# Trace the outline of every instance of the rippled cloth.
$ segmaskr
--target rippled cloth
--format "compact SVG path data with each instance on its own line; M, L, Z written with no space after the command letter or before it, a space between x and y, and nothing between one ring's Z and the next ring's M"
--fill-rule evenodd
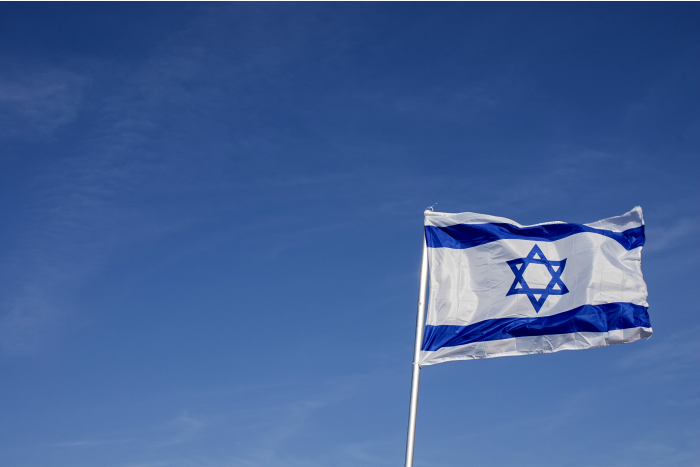
M429 302L422 349L421 366L445 361L573 350L634 341L653 334L648 314L647 289L641 271L641 253L644 243L644 225L641 208L637 207L624 215L588 224L554 222L525 226L509 219L474 213L451 214L425 211L425 231L429 265Z

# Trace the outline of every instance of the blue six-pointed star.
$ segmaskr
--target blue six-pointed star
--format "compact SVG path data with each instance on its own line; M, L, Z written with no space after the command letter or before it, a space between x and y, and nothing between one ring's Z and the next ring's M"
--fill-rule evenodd
M506 296L517 294L523 294L527 295L535 310L538 313L545 302L549 295L563 295L569 292L561 277L566 264L566 259L559 261L548 260L537 245L534 245L527 257L506 261L516 277ZM545 265L552 277L546 288L540 289L530 288L523 276L529 264L540 264ZM540 295L539 299L534 298L536 295Z

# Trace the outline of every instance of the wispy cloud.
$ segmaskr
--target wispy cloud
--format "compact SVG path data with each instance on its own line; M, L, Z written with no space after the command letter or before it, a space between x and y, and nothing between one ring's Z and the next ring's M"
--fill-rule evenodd
M385 466L396 465L396 459L387 455L390 450L388 446L398 444L392 439L373 439L360 442L353 442L345 444L341 449L344 455L352 462L360 463L364 465L374 465Z
M700 231L700 219L693 217L684 217L679 219L670 225L655 225L651 226L646 229L647 243L645 246L645 252L657 253L676 246L685 239L692 237L696 237Z
M298 395L281 402L261 404L257 402L234 410L193 414L186 410L176 417L148 426L135 426L133 430L65 441L52 442L39 447L43 450L55 451L55 455L65 459L84 451L90 451L101 460L101 465L119 467L153 466L234 467L321 467L329 464L313 452L303 453L293 447L297 440L306 440L318 429L312 421L324 411L345 402L359 391L363 375L330 384L325 390L312 391L305 395ZM198 450L192 450L193 446L210 446L220 441L224 443L226 449L204 454ZM242 392L278 391L277 387L272 388L243 386ZM347 456L351 451L362 457L361 452L369 447L348 446ZM200 396L210 398L211 394L206 391Z
M133 439L95 439L91 438L87 439L73 441L52 443L44 445L45 448L91 448L117 444L125 444L133 441Z
M635 368L648 370L653 368L653 371L644 372L645 377L655 379L673 377L686 377L694 375L691 370L700 364L700 343L696 337L700 331L697 327L691 327L681 332L668 336L662 342L649 342L654 345L641 347L634 352L627 355L617 363L621 368L630 369Z
M78 114L82 99L84 88L90 81L85 75L65 69L40 67L11 68L5 67L0 76L0 139L15 136L35 138L49 135L57 128L74 120Z
M167 447L191 441L201 434L201 431L206 427L206 423L191 417L186 413L180 416L164 425L165 429L171 432L165 437L152 444L151 447L158 448Z
M276 27L249 27L257 21L271 21L263 12L253 13L235 29L241 40L217 55L212 44L231 35L231 17L220 21L221 11L204 9L202 15L160 42L148 59L125 69L113 69L117 82L104 87L97 79L90 88L90 122L84 126L82 137L69 156L45 159L34 175L31 200L27 200L28 222L15 227L21 238L0 267L0 276L6 276L10 285L0 304L0 347L7 353L31 353L41 346L51 327L71 313L71 292L99 274L122 247L147 243L198 224L251 209L245 199L254 195L253 206L260 206L287 190L331 191L337 185L360 184L366 175L360 168L349 173L331 172L316 178L292 173L286 178L273 178L265 163L257 162L257 155L280 149L275 128L230 137L230 125L221 124L217 113L223 103L245 109L241 113L254 118L271 104L271 97L259 88L262 79L282 82L310 37L303 26L280 17L275 20L278 27L294 29L290 35ZM29 68L21 73L0 75L0 118L20 120L30 133L49 134L80 115L84 89L91 81L84 76L67 70ZM335 218L311 226L294 226L272 240L276 247L268 253L273 260L281 251L342 229L347 221ZM456 101L467 106L493 106L495 94L482 86L465 86L457 94ZM254 154L249 163L260 167L261 177L253 190L251 181L240 175L238 154ZM438 89L418 107L436 99L446 105L454 100L453 93ZM114 64L102 63L100 73L108 74ZM273 41L265 31L279 31ZM230 203L220 201L239 198L244 202ZM229 60L226 54L235 54L237 60Z
M7 354L31 353L40 347L52 326L70 314L70 292L101 270L114 250L137 239L147 239L188 224L191 218L155 216L136 202L130 205L127 199L132 192L137 197L158 194L168 183L149 183L154 173L164 169L163 158L153 158L143 146L149 139L159 107L177 93L176 84L192 73L193 59L169 60L156 56L153 60L134 72L127 84L115 90L96 92L90 107L95 112L93 124L84 126L82 139L70 156L43 158L27 189L33 195L26 200L24 222L13 224L18 242L7 254L0 269L7 290L0 301L0 349ZM4 130L2 136L15 135L36 137L50 134L59 127L74 120L80 112L83 89L89 80L82 75L64 70L27 67L20 71L0 73L0 122ZM170 178L170 190L177 192L179 185ZM190 210L193 218L204 217Z

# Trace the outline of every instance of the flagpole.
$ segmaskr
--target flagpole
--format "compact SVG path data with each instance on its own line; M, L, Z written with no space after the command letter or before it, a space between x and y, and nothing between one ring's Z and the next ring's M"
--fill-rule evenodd
M414 454L415 435L417 408L419 382L420 374L420 353L423 339L424 325L424 316L428 271L428 260L426 240L424 233L423 241L419 291L414 349L412 380L409 413L408 431L407 440L405 462L405 467L412 467Z

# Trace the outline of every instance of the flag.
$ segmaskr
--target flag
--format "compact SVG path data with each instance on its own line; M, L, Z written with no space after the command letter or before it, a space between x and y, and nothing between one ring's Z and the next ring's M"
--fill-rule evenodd
M652 335L647 302L647 289L641 271L641 251L645 241L642 211L639 206L624 215L586 224L554 222L525 226L509 219L476 213L449 214L425 211L425 232L429 270L429 300L420 359L421 366L456 360L510 356L584 349L632 342Z

